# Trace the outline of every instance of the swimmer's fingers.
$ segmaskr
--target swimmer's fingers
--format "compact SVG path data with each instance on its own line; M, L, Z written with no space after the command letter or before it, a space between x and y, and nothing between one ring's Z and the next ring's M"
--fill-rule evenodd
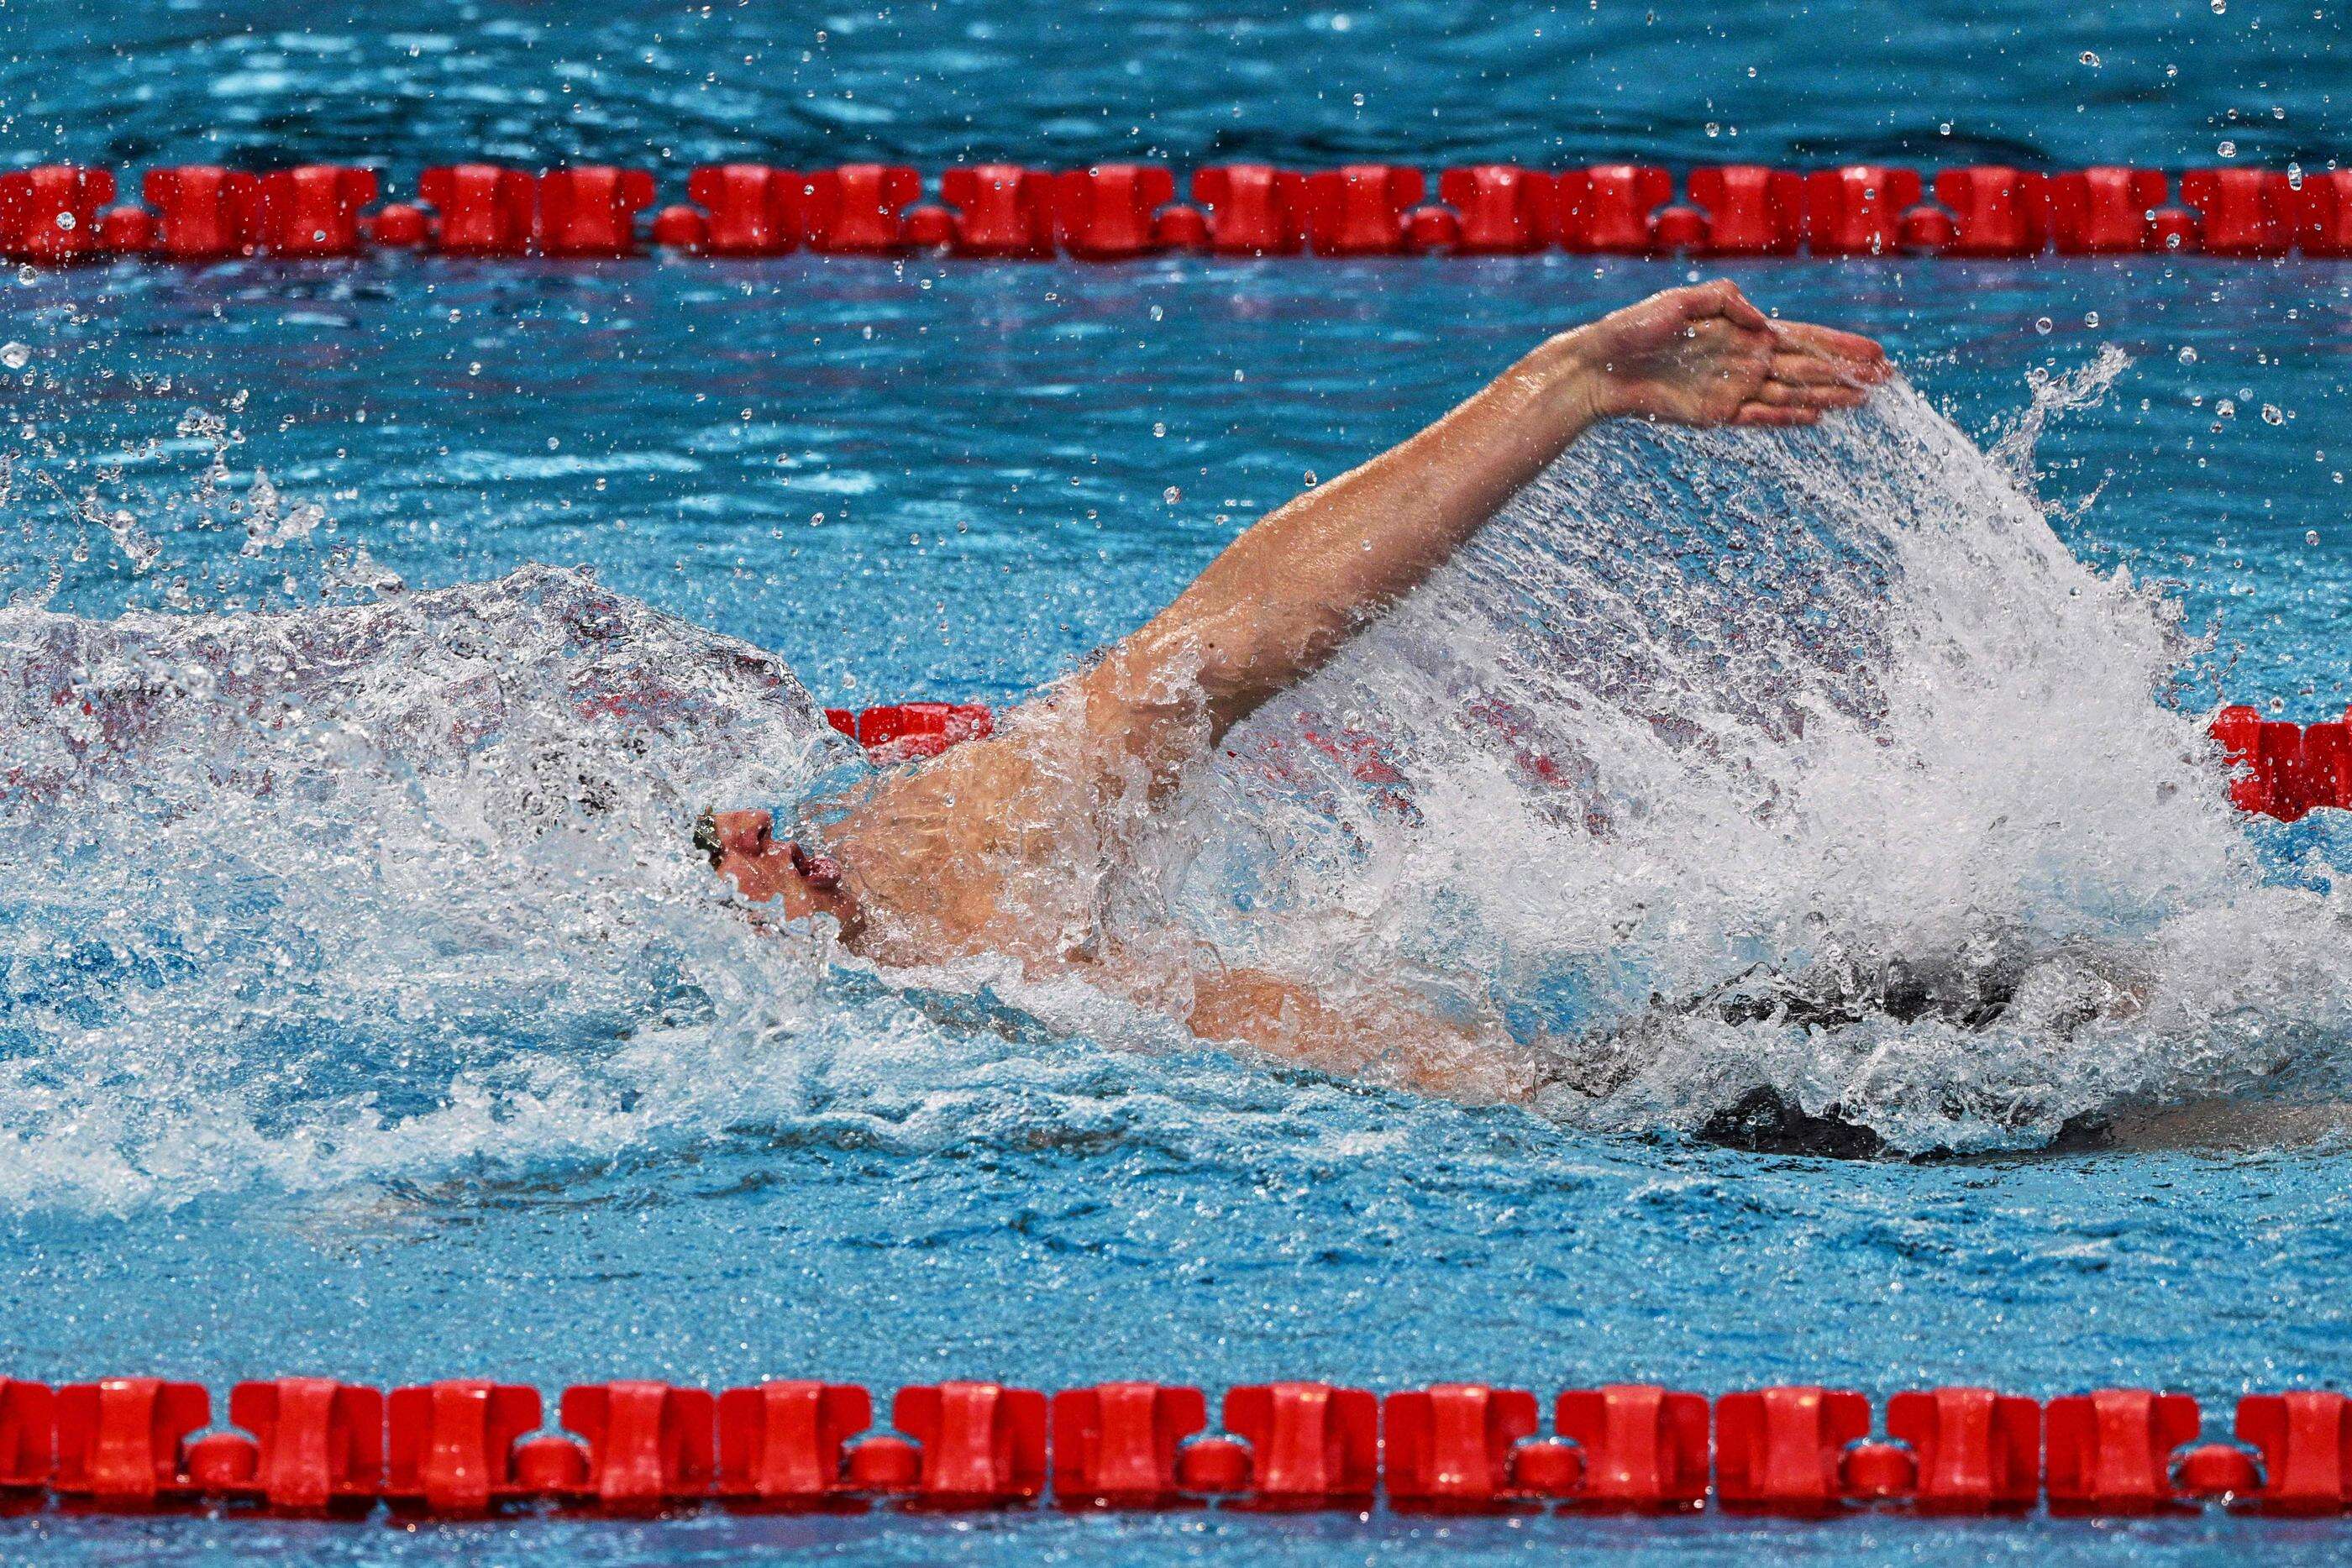
M1866 400L1868 389L1842 382L1832 381L1795 384L1775 376L1763 382L1752 399L1778 406L1791 406L1823 411L1858 407Z
M1728 280L1719 279L1679 291L1684 319L1693 321L1719 318L1748 331L1768 331L1772 328L1769 319Z
M1874 382L1884 381L1893 373L1881 345L1866 336L1806 322L1780 321L1772 324L1780 352L1831 361L1848 367L1857 378Z
M1741 405L1731 422L1737 425L1750 426L1801 427L1816 423L1821 416L1818 411L1805 407L1775 405L1759 401L1751 401Z
M1769 379L1792 386L1852 386L1864 383L1864 378L1851 361L1786 350L1774 352L1769 364Z

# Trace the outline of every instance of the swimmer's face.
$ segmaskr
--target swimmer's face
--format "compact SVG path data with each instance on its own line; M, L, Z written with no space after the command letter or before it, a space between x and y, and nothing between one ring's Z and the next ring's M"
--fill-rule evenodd
M756 902L776 901L784 918L797 919L826 908L805 878L795 870L789 847L773 838L772 815L766 810L739 810L716 813L709 819L708 832L698 832L697 841L712 854L715 868L733 880L745 897Z

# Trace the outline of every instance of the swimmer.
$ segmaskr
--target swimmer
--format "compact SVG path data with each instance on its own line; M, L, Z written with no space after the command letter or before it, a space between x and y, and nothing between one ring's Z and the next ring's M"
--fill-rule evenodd
M1236 723L1312 673L1437 570L1519 489L1594 424L1620 417L1699 426L1800 427L1861 402L1890 372L1879 345L1852 332L1768 319L1728 281L1672 289L1543 342L1486 388L1408 441L1271 512L1239 536L1161 612L1097 661L1007 715L992 737L959 745L920 768L889 773L817 831L808 822L778 838L766 811L724 811L698 824L696 843L750 900L775 901L786 919L829 915L847 950L877 964L901 968L1000 955L1034 979L1073 977L1179 1019L1195 1035L1342 1074L1381 1069L1416 1090L1475 1101L1529 1099L1547 1079L1543 1053L1516 1044L1498 1018L1451 1018L1402 988L1307 986L1276 974L1110 937L1101 918L1107 894L1152 814Z

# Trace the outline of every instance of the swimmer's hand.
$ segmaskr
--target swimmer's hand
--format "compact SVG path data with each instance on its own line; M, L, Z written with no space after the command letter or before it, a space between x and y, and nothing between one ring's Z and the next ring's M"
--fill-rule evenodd
M1864 336L1805 323L1775 321L1766 317L1727 280L1664 291L1554 340L1579 368L1578 381L1593 419L1625 416L1690 425L1811 425L1827 411L1854 407L1892 373L1880 345Z

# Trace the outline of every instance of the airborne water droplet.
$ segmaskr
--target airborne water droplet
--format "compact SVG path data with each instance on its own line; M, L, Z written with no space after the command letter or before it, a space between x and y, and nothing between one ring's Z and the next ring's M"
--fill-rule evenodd
M2277 406L2264 402L2261 409L2261 416L2265 424L2279 425L2284 422L2284 414Z
M31 357L31 350L29 346L20 341L12 341L0 348L0 364L10 370L21 370L27 365Z
M2034 330L2041 335L2047 335L2053 330L2053 323L2050 317L2040 317L2034 323Z

